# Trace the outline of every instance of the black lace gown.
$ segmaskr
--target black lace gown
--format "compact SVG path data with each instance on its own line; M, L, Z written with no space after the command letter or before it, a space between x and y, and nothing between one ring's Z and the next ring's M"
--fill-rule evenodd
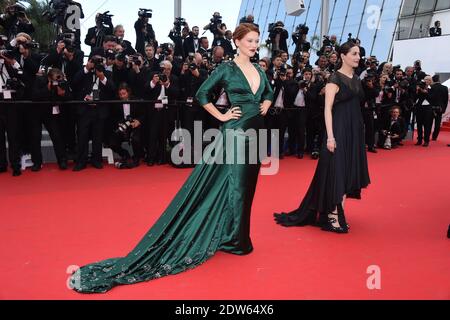
M336 84L340 91L336 94L332 112L333 118L333 131L337 146L335 152L331 153L326 147L327 133L325 135L321 150L320 158L311 184L299 208L289 213L274 213L275 221L282 226L322 225L326 220L328 213L335 211L338 204L342 203L344 197L361 199L361 189L367 187L370 183L365 142L364 125L361 111L360 102L364 95L360 80L355 74L352 79L338 71L329 77L329 82Z

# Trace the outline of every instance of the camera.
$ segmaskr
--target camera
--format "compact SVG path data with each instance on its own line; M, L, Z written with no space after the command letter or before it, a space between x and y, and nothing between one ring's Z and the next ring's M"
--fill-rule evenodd
M282 32L284 28L284 24L280 21L279 21L275 23L269 23L269 25L268 29L269 33L277 33Z
M168 43L164 43L160 45L160 47L162 50L162 54L163 56L167 56L170 55L173 47L172 44Z
M93 59L92 57L92 62L94 65L94 70L100 72L105 72L104 59L103 57L94 57Z
M219 13L215 13L210 21L210 24L203 29L206 30L210 30L214 35L218 34L218 29L219 25L223 25L222 22L222 17Z
M168 78L167 75L163 74L164 73L159 73L158 76L161 82L167 82Z
M357 43L357 39L355 37L354 39L352 33L350 33L349 32L347 41L350 42L354 43L355 44Z
M62 79L59 79L52 81L51 86L57 88L55 87L60 87L61 89L66 90L68 86L68 84L66 80Z
M132 129L132 123L135 119L128 115L124 120L119 123L115 131L116 134L120 134L125 136L129 134Z
M65 45L66 48L70 47L74 47L75 39L75 35L76 34L68 32L70 33L63 33L59 34L56 40L56 43L63 41Z
M331 41L329 36L325 35L324 37L323 44L324 47L331 47L332 45Z
M42 15L42 16L47 17L47 20L52 23L55 22L59 25L61 26L64 24L67 11L67 9L72 1L70 0L52 0L48 2L50 9L45 11Z
M5 11L7 12L14 17L24 17L26 9L22 5L18 4L12 4L14 5L7 6Z
M427 84L425 80L421 80L418 84L418 86L419 88L424 90L427 89Z
M139 8L138 15L141 18L152 18L152 9L149 9Z
M296 33L298 33L302 35L304 34L307 35L309 31L309 27L306 26L306 24L301 24L296 27Z
M23 86L22 82L20 81L16 78L9 78L11 79L7 79L5 84L3 87L3 89L15 91L20 90Z
M109 14L110 11L107 11L101 14L97 17L97 21L101 22L101 24L105 25L109 25L112 24L112 19L113 15Z
M0 50L0 55L8 59L14 59L16 54L17 54L18 50L16 49L12 49L14 50Z
M183 18L180 17L175 19L174 25L177 29L180 28L181 30L181 26L186 26L187 24L186 20Z
M116 52L114 50L108 49L110 50L107 50L105 55L106 59L110 60L114 60L116 57Z
M308 87L309 83L309 81L303 80L302 79L299 83L299 85L300 89L304 89Z
M34 41L29 41L31 42L22 43L20 44L24 47L22 48L29 49L38 49L40 48L40 44L39 43Z
M141 66L142 63L141 60L140 60L138 55L132 55L128 57L128 63L133 63L137 66Z

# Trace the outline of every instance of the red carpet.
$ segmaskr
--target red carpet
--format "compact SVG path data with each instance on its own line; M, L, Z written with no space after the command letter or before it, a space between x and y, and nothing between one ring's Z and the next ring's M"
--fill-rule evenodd
M27 171L20 178L13 178L10 173L0 175L1 224L0 229L0 299L450 299L450 240L445 237L450 220L450 149L446 145L450 140L450 133L443 132L440 142L432 143L431 148L414 147L410 141L402 149L369 154L369 165L372 183L363 193L363 201L349 200L346 204L346 211L351 229L348 235L330 234L313 227L285 229L275 224L272 218L272 212L296 208L310 182L316 162L308 159L300 160L288 158L282 161L278 176L260 176L252 214L252 234L255 250L251 255L242 257L219 253L200 267L178 275L129 286L120 286L103 295L80 295L66 288L67 269L70 265L91 263L105 258L122 256L131 250L166 207L190 172L165 166L148 168L144 165L134 170L121 171L111 167L99 171L91 168L79 173L57 171L56 165L48 165L39 173ZM367 268L372 265L380 266L381 273L381 290L367 289Z

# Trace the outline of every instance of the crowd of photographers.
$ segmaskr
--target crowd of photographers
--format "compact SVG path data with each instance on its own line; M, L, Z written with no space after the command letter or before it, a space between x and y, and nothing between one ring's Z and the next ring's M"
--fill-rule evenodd
M53 46L48 52L39 52L39 45L32 40L34 27L19 4L8 7L0 19L4 31L0 41L0 172L7 171L6 133L8 145L8 158L14 176L21 175L21 156L31 154L33 172L41 170L43 163L41 145L43 125L52 140L59 168L63 170L68 169L68 160L74 160L73 171L84 170L89 162L95 168L102 169L102 148L111 148L120 158L116 164L117 168L134 168L143 161L150 166L170 163L168 150L177 143L169 138L176 128L184 128L194 135L194 121L202 121L204 130L220 127L220 123L206 112L194 99L196 91L220 63L226 63L233 58L236 52L232 39L232 33L222 21L220 13L214 13L210 23L202 29L213 32L214 40L210 45L207 37L200 36L200 29L197 25L190 28L183 18L176 19L169 36L173 43L158 43L149 19L152 15L152 10L140 8L135 26L136 42L134 46L126 39L123 25L113 25L109 11L96 15L96 26L88 30L84 43L92 48L88 53L81 52L81 35L79 30L60 30ZM325 39L316 62L310 62L310 45L307 41L308 28L301 24L291 37L296 46L293 56L287 53L288 34L281 21L270 25L268 43L272 49L272 58L261 58L257 55L254 60L266 73L275 91L275 99L266 119L268 129L280 129L280 157L290 154L301 158L308 153L314 158L318 158L324 127L324 90L328 77L336 70L338 44L335 35ZM401 144L414 117L418 126L418 144L428 146L434 120L436 125L432 137L435 141L439 135L440 119L447 105L448 92L439 86L439 77L428 77L422 70L419 61L404 70L389 63L380 64L375 57L365 58L364 48L360 46L362 59L357 73L361 78L366 96L361 105L366 127L366 140L369 151L376 152L376 147L395 148ZM62 2L54 2L53 11L47 14L55 25L59 26L60 13L67 9ZM227 99L221 88L217 88L212 97L219 108L227 109ZM254 23L252 16L244 17L241 22ZM290 139L284 148L284 136L287 131ZM122 146L124 142L129 142L132 152ZM74 1L69 3L78 6L82 14L82 7ZM92 150L89 154L89 141L92 141ZM359 45L358 39L350 39ZM89 57L84 64L85 53Z

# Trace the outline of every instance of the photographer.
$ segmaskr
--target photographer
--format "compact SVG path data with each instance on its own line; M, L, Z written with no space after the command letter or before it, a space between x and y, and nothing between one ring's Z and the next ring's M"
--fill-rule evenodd
M111 73L105 70L105 65L104 58L100 56L93 56L88 62L82 70L77 73L74 79L74 84L79 90L76 97L79 100L93 102L90 104L80 104L78 107L78 149L76 163L73 171L80 171L86 168L88 157L89 141L90 133L92 136L92 156L91 163L95 168L99 169L103 168L102 161L102 143L104 132L105 122L109 115L109 106L106 104L96 104L95 101L110 100L115 97L115 89Z
M283 66L279 71L276 79L273 81L274 85L274 102L273 106L269 110L267 116L267 125L269 130L268 137L269 142L269 146L271 146L272 136L273 136L272 131L275 130L279 130L279 155L280 159L284 159L284 139L288 123L288 116L286 110L289 103L288 99L286 99L286 90L290 83L287 80L287 71Z
M317 73L324 72L329 72L328 69L329 61L326 55L320 55L318 60L316 64L317 64L316 67L313 68L313 71Z
M20 33L25 33L30 34L34 33L35 29L33 25L26 15L26 9L21 5L17 3L6 7L4 14L0 15L0 26L2 26L6 32L6 34L8 41L12 41Z
M128 57L128 63L129 73L128 78L130 87L134 97L142 100L144 96L145 84L147 80L150 76L154 70L149 67L145 65L144 58L139 53L133 56ZM154 48L150 46L152 50Z
M139 166L140 161L143 157L144 153L141 141L143 124L145 120L145 105L141 104L135 104L126 102L131 99L131 88L126 84L124 83L119 86L118 92L118 96L122 103L120 104L115 104L112 109L113 130L110 136L110 142L109 144L112 150L120 156L120 160L115 166L120 169L133 168ZM131 159L129 152L121 146L123 142L127 142L131 144L133 152L133 156ZM132 159L131 163L128 161Z
M76 49L71 43L64 40L59 40L55 48L51 48L47 56L42 60L41 64L47 67L56 68L61 70L65 75L70 86L76 73L81 70L83 66L83 62L84 54L81 50Z
M186 40L189 35L189 28L187 22L182 18L176 18L174 22L174 28L170 31L169 36L169 38L173 41L174 45L174 55L177 57L181 57L183 60L186 55L184 51L183 42L186 41Z
M213 49L219 46L223 49L224 53L224 57L233 58L234 58L234 50L232 44L232 32L229 30L227 30L225 34L225 37L217 40L216 42L215 40L215 45L213 45ZM231 35L231 40L230 37L230 33Z
M174 123L176 119L176 109L172 107L168 107L163 100L167 99L169 103L174 100L177 100L179 93L178 78L172 74L172 64L166 60L161 63L161 72L153 74L150 81L145 85L145 100L157 100L161 101L148 107L146 120L148 132L147 159L146 159L148 166L152 166L156 163L159 165L167 163L166 147L168 142L175 127Z
M24 100L31 100L34 83L37 74L39 70L40 60L40 55L32 51L38 47L38 44L32 41L30 35L19 33L14 41L16 45L14 49L14 55L15 59L20 65L23 72L23 77L24 93L21 98ZM22 154L27 154L31 152L31 134L30 127L31 116L29 112L31 105L17 105L19 112L19 138Z
M299 82L292 80L288 81L286 88L286 103L288 108L292 108L292 110L288 110L288 126L289 138L288 142L289 148L289 154L296 155L298 159L303 159L305 150L305 140L306 126L308 115L308 111L311 98L309 92L311 86L312 74L312 70L305 68Z
M129 85L129 76L132 59L128 60L126 55L123 53L118 53L114 55L114 58L111 70L113 78L114 85L117 89L118 88L120 84L125 83Z
M8 142L8 154L13 176L17 176L21 175L21 162L20 153L19 130L20 132L19 123L20 107L16 104L2 104L0 107L0 172L6 172L7 168L6 146L5 133L7 134ZM20 64L16 61L13 50L6 50L5 46L7 38L3 36L0 40L0 101L8 101L21 99L24 93L23 76L23 71Z
M339 46L337 42L337 37L336 35L333 35L329 36L324 36L324 38L323 43L321 48L317 53L318 56L325 55L326 55L326 52L338 52L339 48Z
M210 19L210 23L204 27L204 30L209 30L214 36L212 47L219 45L218 42L223 40L227 29L225 24L222 21L222 17L219 12L215 12L213 15L212 19Z
M240 23L248 23L252 24L258 28L259 30L259 25L255 23L254 22L254 16L250 14L248 16L241 18Z
M432 79L433 83L431 87L430 93L431 99L433 103L434 126L434 130L432 136L432 141L437 141L440 131L442 119L442 115L446 112L447 104L448 106L449 95L448 88L440 83L440 75L434 75Z
M116 37L112 35L107 35L109 36L105 36L103 42L102 47L92 49L91 54L90 52L89 58L90 58L97 55L105 58L109 58L108 57L112 60L114 60L115 55L115 51L117 44L117 39Z
M313 70L313 82L309 90L310 103L308 106L308 115L306 131L307 131L307 151L311 152L311 157L318 160L320 152L320 148L322 144L325 124L324 114L325 102L325 88L327 81L327 75L329 74L318 72Z
M365 70L361 72L360 77L361 80L363 80L369 75L376 76L378 72L378 67L379 63L376 57L374 56L370 56L365 62Z
M411 117L414 107L414 95L411 95L410 85L408 81L409 80L403 79L399 84L400 92L400 96L398 105L401 109L401 113L405 123L406 128L408 131L411 123Z
M422 72L422 68L421 61L420 60L416 60L414 63L414 70L413 77L416 81L418 83L426 77L426 74L423 70Z
M152 44L148 44L145 48L144 63L145 67L152 71L159 71L159 66L162 61L160 56L156 57L155 54L155 49L153 45Z
M208 77L208 73L205 69L201 69L202 59L201 55L198 53L196 54L190 54L183 66L180 75L180 100L186 101L186 103L182 108L182 127L190 132L192 138L194 134L194 121L203 121L205 117L204 110L201 106L199 106L194 98L196 93L202 84Z
M56 28L58 36L58 41L61 35L69 35L72 39L71 41L73 46L79 50L81 50L81 42L80 19L84 19L84 13L81 4L77 2L70 0L53 0L48 2L48 9L43 14L52 25Z
M152 16L152 10L148 9L140 9L138 13L138 19L135 23L134 26L136 34L136 43L135 48L138 53L145 55L145 49L148 44L152 44L155 50L158 46L155 35L152 25L148 23L149 20Z
M419 82L417 90L417 97L418 99L416 105L417 130L418 138L417 146L423 145L424 147L428 147L429 145L430 138L434 115L432 105L433 107L433 101L431 95L430 95L432 80L431 76L426 76L423 80Z
M294 51L294 55L302 54L303 52L307 52L311 49L311 45L310 44L307 40L307 36L309 31L309 29L305 24L297 26L296 31L292 34L292 38L293 42L296 46Z
M51 49L47 57L45 57L41 63L42 64L49 68L53 68L60 69L65 76L68 83L68 87L75 91L78 89L73 86L73 80L75 76L83 67L83 60L84 56L83 52L79 50L62 40L58 42L57 47ZM60 116L62 125L63 139L65 147L69 155L74 155L76 147L76 106L71 104L60 105Z
M109 11L102 14L98 12L95 19L96 23L96 26L89 29L88 30L85 40L85 44L91 47L91 51L97 48L103 47L104 38L109 35L112 35L113 33L112 15L108 15Z
M394 106L390 111L390 116L387 120L383 125L383 129L380 131L379 140L378 142L379 146L385 149L392 149L397 147L401 145L401 141L405 138L406 134L406 128L405 123L402 117L400 117L401 111L399 106Z
M122 52L126 55L132 55L136 54L136 52L129 41L125 40L124 41L125 31L123 25L117 25L114 29L113 35L116 37L117 43L119 45L123 48Z
M270 24L269 25L269 43L273 44L271 49L273 55L280 51L288 52L287 41L289 37L288 31L284 28L284 24L282 21L278 21L278 22Z
M275 81L278 77L279 72L283 65L282 59L280 54L279 54L272 56L272 63L268 71L267 72L267 76L270 83L271 81L271 85L274 86L275 84L274 79Z
M364 98L361 102L361 106L363 119L365 128L365 141L368 148L368 152L377 153L375 146L375 128L376 106L376 100L379 94L379 89L377 89L375 82L377 77L372 73L371 73L362 80L362 85L364 93Z
M62 128L60 106L52 103L50 104L38 104L33 106L30 111L31 116L31 154L33 165L31 170L36 172L41 170L43 161L41 149L42 131L42 125L44 125L50 135L59 168L62 170L67 170L67 160L62 133ZM35 84L33 90L33 101L53 101L58 102L63 101L67 101L71 99L71 94L70 89L63 73L58 69L52 68L47 75L43 75L36 78Z
M208 59L211 57L211 53L212 49L209 49L209 42L208 38L204 37L201 37L200 40L200 47L198 50L198 54L199 52L202 56L203 57L207 57Z
M194 26L188 37L184 40L183 45L183 50L186 58L189 54L196 53L198 52L200 45L198 35L199 37L199 28L198 26Z

